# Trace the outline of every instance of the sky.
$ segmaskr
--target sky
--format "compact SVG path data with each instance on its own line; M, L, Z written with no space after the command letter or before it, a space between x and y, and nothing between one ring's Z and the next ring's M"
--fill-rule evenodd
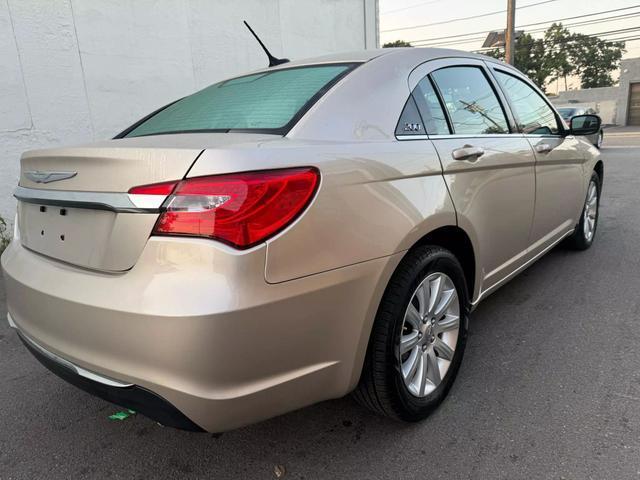
M505 29L506 13L500 11L506 10L507 0L379 0L380 22L380 45L390 41L402 40L426 44L431 42L435 46L465 50L480 49L488 31ZM516 29L530 33L535 37L542 37L543 32L539 31L560 19L624 8L628 9L580 18L569 19L562 21L572 33L596 34L622 29L631 29L626 32L603 34L603 38L612 40L631 37L639 39L627 42L627 51L623 58L640 57L640 6L640 1L616 0L516 0ZM626 18L613 18L596 23L571 26L572 23L602 20L609 16L632 15ZM444 22L463 17L474 17L459 21L408 29L395 30L401 28ZM438 40L430 40L449 36L472 33L480 32L476 35ZM520 28L517 26L545 22L538 25ZM501 12L481 17L476 16L493 12Z

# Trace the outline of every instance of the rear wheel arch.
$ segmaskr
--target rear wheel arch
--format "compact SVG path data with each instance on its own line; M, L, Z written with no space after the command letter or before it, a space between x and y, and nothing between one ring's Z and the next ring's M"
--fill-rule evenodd
M448 250L456 257L462 266L464 273L468 291L468 297L472 300L475 286L476 264L476 257L471 239L467 233L461 228L457 226L452 225L440 227L426 234L412 246L410 250L412 250L419 246L428 245L436 245Z
M371 337L375 317L379 310L382 300L392 278L406 257L418 247L429 245L441 247L451 252L461 264L465 279L467 290L467 298L472 302L476 280L475 276L477 271L475 251L470 236L461 228L455 225L444 225L430 231L415 242L388 272L381 281L379 285L379 293L373 301L370 308L370 321L364 325L350 380L350 390L356 387L361 375L366 353Z
M594 170L598 175L600 183L601 187L604 179L604 165L602 160L598 160L595 166L594 165Z

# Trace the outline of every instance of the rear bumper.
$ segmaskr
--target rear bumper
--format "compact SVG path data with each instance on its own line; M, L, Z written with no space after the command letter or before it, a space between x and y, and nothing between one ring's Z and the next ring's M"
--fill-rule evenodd
M133 269L121 274L105 274L78 269L33 253L14 241L1 258L7 290L8 310L19 332L42 348L80 368L131 387L103 387L69 369L54 372L83 389L147 415L167 425L217 431L228 430L349 392L357 384L375 311L387 281L402 255L382 258L279 284L269 284L264 281L265 247L240 253L203 239L151 238ZM157 411L165 412L160 420Z
M18 330L18 337L39 362L56 375L73 385L91 394L113 403L135 411L157 421L163 425L190 431L200 432L204 430L194 423L175 407L161 397L142 387L128 384L118 384L105 378L97 381L79 373L79 368L49 352L32 340L28 338ZM93 378L101 378L95 374Z

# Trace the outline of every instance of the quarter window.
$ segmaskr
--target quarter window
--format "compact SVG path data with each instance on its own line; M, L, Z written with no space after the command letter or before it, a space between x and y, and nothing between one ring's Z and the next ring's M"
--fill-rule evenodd
M403 135L425 135L424 127L422 124L422 120L418 111L414 100L412 96L409 96L402 113L396 128L396 135L402 136Z
M512 75L496 70L496 76L506 95L509 99L514 113L517 118L518 127L520 131L526 134L540 134L545 135L554 134L558 134L559 130L558 123L555 114L551 108L535 90L525 82Z
M425 76L418 84L414 90L413 96L418 106L420 113L425 124L426 132L432 135L450 134L450 133L444 112L436 93L429 78Z
M448 67L433 72L432 76L442 96L443 101L450 118L452 125L455 134L498 134L509 133L508 124L504 112L498 99L486 76L480 68L468 66Z

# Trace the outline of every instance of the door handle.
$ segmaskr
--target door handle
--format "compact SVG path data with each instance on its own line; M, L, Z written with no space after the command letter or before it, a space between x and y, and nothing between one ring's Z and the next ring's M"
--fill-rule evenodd
M535 149L537 153L547 153L551 151L552 149L551 145L544 143L540 143L535 146Z
M482 156L485 152L481 147L475 147L471 145L465 145L461 148L459 148L452 151L452 155L453 159L458 160L468 160L475 161L478 157Z

